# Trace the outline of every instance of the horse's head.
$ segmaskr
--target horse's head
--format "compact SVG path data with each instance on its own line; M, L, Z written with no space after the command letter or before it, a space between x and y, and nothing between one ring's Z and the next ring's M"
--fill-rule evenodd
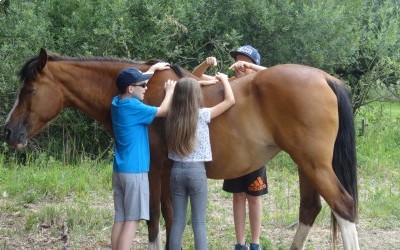
M48 59L48 53L42 48L39 55L31 58L25 63L20 72L20 78L23 84L20 89L13 107L6 120L4 131L5 139L8 145L15 148L20 149L26 146L28 138L35 135L52 119L61 111L63 104L63 97L61 92L55 84L53 84L52 74L48 69L47 65Z

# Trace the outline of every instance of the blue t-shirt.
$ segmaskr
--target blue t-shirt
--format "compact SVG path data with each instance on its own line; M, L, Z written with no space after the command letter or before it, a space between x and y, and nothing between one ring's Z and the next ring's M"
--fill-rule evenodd
M111 114L113 131L115 143L114 150L114 161L113 168L114 172L127 173L140 173L149 171L150 161L150 152L148 130L148 126L155 118L158 108L144 104L138 98L120 98L119 96L115 96L112 101L111 108Z

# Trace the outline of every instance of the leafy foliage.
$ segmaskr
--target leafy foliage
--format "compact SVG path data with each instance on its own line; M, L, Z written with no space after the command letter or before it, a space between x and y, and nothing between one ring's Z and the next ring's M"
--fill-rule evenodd
M45 1L7 0L0 3L0 97L0 124L4 123L7 113L12 107L19 84L16 75L24 61L38 52L41 46L57 53L73 56L80 55L108 56L138 59L161 59L191 69L211 54L219 59L219 66L214 71L228 72L231 61L229 51L243 44L252 44L262 53L262 65L269 66L284 63L306 64L320 68L343 79L352 91L355 111L365 104L375 100L389 99L399 100L400 54L400 8L396 1L386 0L359 0L349 1L327 0L322 1L264 0L225 0L206 1L150 0L72 1ZM45 133L37 137L34 145L39 152L50 146L64 156L66 152L66 141L75 147L69 149L71 153L84 151L97 156L110 146L110 138L97 124L76 111L67 111L62 114Z

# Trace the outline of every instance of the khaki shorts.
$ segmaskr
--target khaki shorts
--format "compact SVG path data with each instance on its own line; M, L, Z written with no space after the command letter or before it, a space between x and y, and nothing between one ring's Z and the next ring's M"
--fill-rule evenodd
M114 201L115 216L114 220L115 222L132 221L145 220L149 220L149 188L148 173L115 173L114 171L112 178L113 195Z

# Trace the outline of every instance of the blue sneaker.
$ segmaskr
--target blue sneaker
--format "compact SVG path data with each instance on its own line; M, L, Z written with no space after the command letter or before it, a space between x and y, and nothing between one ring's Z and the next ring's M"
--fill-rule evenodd
M247 246L246 245L242 245L238 243L237 245L236 243L234 250L248 250Z
M255 243L251 243L250 246L250 250L261 250L261 249L260 245Z

